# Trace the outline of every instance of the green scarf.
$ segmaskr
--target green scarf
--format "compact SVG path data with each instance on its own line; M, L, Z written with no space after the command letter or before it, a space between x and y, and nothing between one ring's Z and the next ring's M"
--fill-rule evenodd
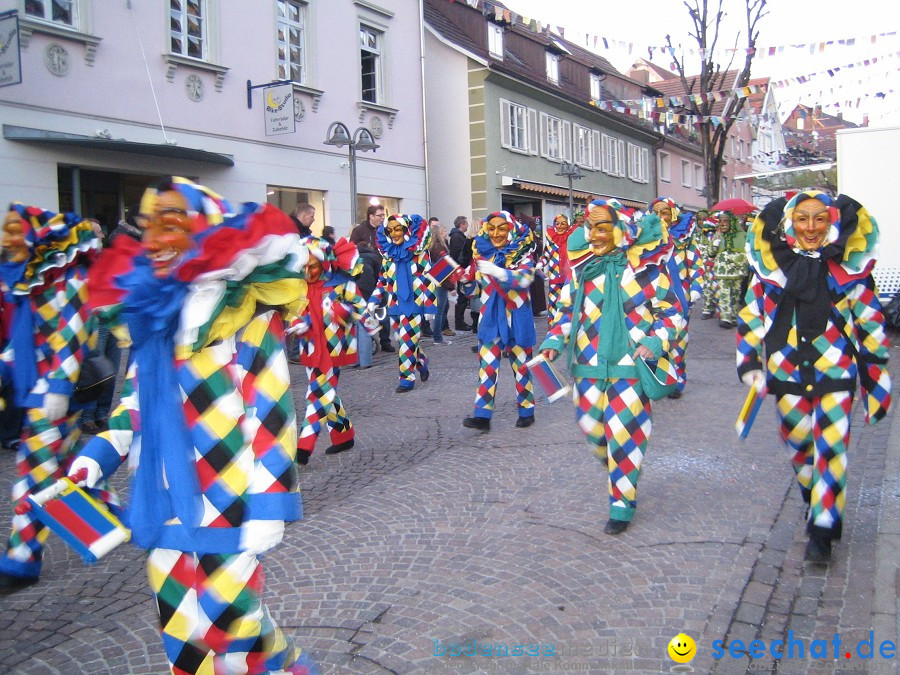
M627 264L625 253L619 249L602 256L597 256L587 263L581 273L573 306L573 312L580 312L583 305L586 282L605 274L602 311L600 316L598 355L609 363L617 364L628 350L628 336L625 321L621 282L623 272ZM579 326L573 325L569 341L569 347L567 355L567 368L571 373L574 347Z

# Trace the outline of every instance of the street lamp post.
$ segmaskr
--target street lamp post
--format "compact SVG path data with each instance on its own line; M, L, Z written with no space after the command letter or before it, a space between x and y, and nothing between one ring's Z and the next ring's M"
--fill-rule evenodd
M583 178L584 176L577 165L569 162L563 161L560 166L560 170L555 175L567 178L568 182L569 212L569 223L574 222L574 205L573 180Z
M351 190L351 227L356 224L358 219L357 202L356 155L357 151L364 152L370 150L375 151L380 147L369 129L365 127L358 127L351 136L348 126L336 120L327 128L325 144L340 148L347 144L349 151L349 163Z

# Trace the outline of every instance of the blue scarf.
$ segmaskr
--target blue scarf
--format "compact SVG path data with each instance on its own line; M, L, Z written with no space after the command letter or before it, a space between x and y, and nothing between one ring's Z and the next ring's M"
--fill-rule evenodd
M415 303L411 263L418 240L410 232L401 244L396 244L383 233L383 226L378 231L379 244L385 256L395 262L396 276L396 290L398 305L403 314L413 314L418 312Z
M685 295L684 286L676 257L673 253L666 262L667 269L669 274L672 289L681 304L682 309L682 313L685 317L689 317L690 307L687 296Z
M15 405L25 409L27 398L37 382L38 376L34 335L34 326L30 295L13 294L11 290L6 295L7 299L14 307L9 339L14 352L14 362L12 373ZM0 263L0 276L9 289L12 289L23 280L27 261L19 263Z
M505 292L490 292L481 312L478 329L478 340L484 343L499 338L501 348L507 348L515 345L530 346L533 342L533 320L529 303L516 310L512 310L514 326L510 326L508 319ZM487 235L479 235L474 238L476 252L481 258L492 262L505 269L509 257L519 251L522 242L514 237L503 248L496 248ZM483 283L496 284L499 288L499 282L492 278ZM519 321L515 320L519 313L523 316Z
M133 271L119 278L119 285L126 293L123 312L133 343L132 352L139 369L139 384L138 391L142 433L140 461L132 482L132 502L129 515L129 524L139 547L150 548L156 544L166 521L177 515L185 528L198 527L201 510L199 481L195 470L193 445L184 413L174 359L174 338L188 285L171 278L159 278L155 276L149 261L144 257L137 257Z

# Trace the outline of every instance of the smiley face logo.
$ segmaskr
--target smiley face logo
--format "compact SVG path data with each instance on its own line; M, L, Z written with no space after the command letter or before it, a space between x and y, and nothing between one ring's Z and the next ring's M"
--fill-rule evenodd
M696 645L693 639L685 633L678 633L668 644L668 653L671 659L677 663L687 663L692 660L696 652Z

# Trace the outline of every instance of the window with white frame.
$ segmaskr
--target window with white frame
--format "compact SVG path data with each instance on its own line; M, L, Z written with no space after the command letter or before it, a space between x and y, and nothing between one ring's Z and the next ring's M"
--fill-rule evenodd
M628 175L631 180L640 183L649 183L649 150L633 144L628 143Z
M705 179L704 175L703 166L699 164L694 164L694 186L698 191L703 189L705 183Z
M563 159L563 125L561 119L542 112L540 113L541 135L541 155L548 159L556 161Z
M277 79L288 80L303 84L305 79L305 35L306 3L298 0L276 0L276 43Z
M529 152L529 109L525 106L501 99L501 146L513 151L525 153Z
M660 181L669 182L671 181L671 158L669 153L662 151L658 152L658 172Z
M78 0L24 0L24 12L26 16L74 28L78 27Z
M728 198L728 184L727 177L722 177L721 182L721 193L720 198Z
M592 139L592 130L577 124L573 124L573 146L574 163L589 169L593 168L592 161L593 156Z
M601 76L597 73L590 73L590 92L591 100L596 102L602 100L602 95Z
M205 0L169 0L169 25L170 53L202 60L207 59L207 38Z
M681 183L683 187L691 187L691 163L687 160L683 159L680 161L681 165Z
M371 25L360 23L359 28L360 50L361 84L361 101L378 104L383 101L382 82L383 78L382 69L382 56L384 33Z
M546 54L546 74L548 81L554 84L559 84L559 55L548 51Z
M504 43L503 28L499 25L488 21L488 46L490 55L495 58L502 60L504 52Z

